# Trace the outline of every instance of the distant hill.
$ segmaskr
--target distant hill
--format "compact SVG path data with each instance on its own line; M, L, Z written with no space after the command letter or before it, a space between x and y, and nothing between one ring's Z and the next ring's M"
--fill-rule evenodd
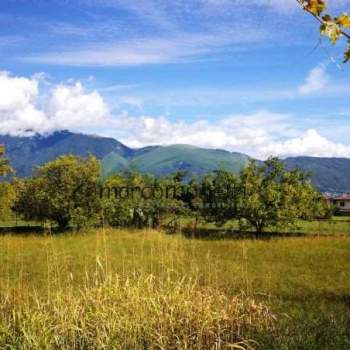
M127 162L120 157L120 155L114 152L106 156L102 161L105 176L106 175L122 170L137 171L145 173L151 173L158 176L170 174L178 170L185 170L189 176L196 174L201 175L219 169L231 170L237 173L241 170L248 161L249 157L243 154L230 152L221 150L212 150L186 145L173 145L171 146L160 146L144 148L145 149L134 150L134 155L129 158Z
M101 160L104 177L118 171L137 171L159 175L164 175L180 170L186 170L189 176L193 174L203 174L220 168L238 172L244 166L248 159L247 155L220 150L209 150L186 145L177 145L164 147L160 146L151 146L139 149L132 149L112 138L81 134L68 131L59 131L47 136L37 135L30 137L21 137L5 135L0 135L0 144L5 144L7 155L18 176L22 177L29 176L34 168L54 159L61 155L70 154L85 157L91 154Z
M67 131L60 131L47 136L37 135L30 137L15 137L7 135L0 135L0 144L5 144L6 148L6 153L10 160L11 164L16 170L18 176L29 176L34 168L56 158L61 155L67 154L71 154L84 157L93 154L98 158L102 159L113 151L123 156L127 156L131 155L133 151L114 139L89 135L74 133Z
M289 169L297 167L303 170L311 173L313 184L323 192L350 192L350 159L344 158L328 158L306 157L285 158L284 163L287 169Z
M5 135L0 135L0 144L5 144L7 155L10 159L12 165L16 170L18 176L29 176L34 168L56 158L61 155L70 154L85 157L91 154L101 160L103 175L105 177L117 171L136 171L154 174L158 176L172 173L178 170L186 170L189 176L194 174L201 175L219 169L231 170L237 173L247 164L249 157L241 153L230 152L222 150L206 149L187 145L153 146L137 149L129 148L113 138L102 137L69 132L70 131L60 131L47 136L37 135L30 137L16 137ZM311 172L313 182L322 192L350 192L350 159L340 158L293 157L282 160L288 169L298 167L303 170Z

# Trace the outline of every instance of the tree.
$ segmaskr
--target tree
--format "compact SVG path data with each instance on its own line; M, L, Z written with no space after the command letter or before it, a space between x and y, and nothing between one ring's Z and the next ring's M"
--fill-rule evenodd
M238 177L232 172L223 170L219 170L212 174L205 176L200 187L200 197L202 201L201 206L201 215L208 221L214 222L220 225L226 222L228 219L237 217L237 209L239 191L238 184Z
M12 207L15 199L15 193L13 188L11 184L7 182L0 182L0 219L2 220L7 218L10 216ZM2 145L0 145L0 177L6 175L7 173L12 171L8 161L4 156L5 152L5 147Z
M173 177L162 178L158 179L150 175L142 175L137 173L127 174L115 174L109 177L105 182L103 187L105 192L103 197L104 217L107 223L113 226L131 226L140 228L150 226L155 228L160 226L163 218L178 214L182 208L182 202L174 196L167 196L167 188L172 187L175 183Z
M250 161L249 165L241 172L239 190L238 217L242 226L248 225L256 230L257 234L261 234L268 227L273 227L280 228L294 225L297 219L310 219L322 215L324 208L320 199L320 194L313 187L309 179L309 175L304 173L297 169L286 171L282 163L276 158L270 158L261 165L258 165L256 161Z
M10 167L8 159L4 157L5 153L5 147L4 145L0 145L0 176L3 176L12 171L12 168Z
M70 226L79 228L97 223L100 218L101 205L99 197L96 192L99 184L100 170L100 165L98 161L95 157L91 157L85 160L81 158L69 155L70 156L62 156L51 162L38 168L32 178L24 180L18 180L16 184L18 192L18 197L15 207L18 213L22 214L26 219L37 220L51 220L57 222L60 229L64 229Z
M347 47L344 54L344 64L350 60L350 17L347 13L343 13L337 17L333 17L333 16L325 12L327 8L326 1L322 0L296 0L303 8L306 11L314 17L320 24L320 31L321 35L327 36L330 40L333 45L337 43L339 39L344 38L347 40Z
M221 225L232 219L238 219L241 229L253 228L260 235L269 227L281 228L294 225L297 219L310 219L316 216L321 216L325 208L324 202L320 198L320 194L315 190L310 181L308 175L297 169L286 171L282 163L276 158L271 158L261 164L253 160L243 169L238 177L228 171L219 171L214 174L204 177L201 188L202 216L208 221Z
M9 218L11 216L12 212L12 206L14 205L15 197L15 192L13 187L10 183L6 182L1 182L0 185L0 220L4 220Z

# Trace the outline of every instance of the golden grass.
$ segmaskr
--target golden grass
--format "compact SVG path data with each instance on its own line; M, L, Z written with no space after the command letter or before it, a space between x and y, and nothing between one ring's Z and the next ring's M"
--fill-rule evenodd
M95 255L95 272L85 270L85 276L76 281L73 273L62 267L58 257L60 255L53 245L54 239L47 238L45 244L47 259L41 263L47 269L46 280L39 279L43 288L36 288L23 276L24 267L20 254L16 256L21 265L17 276L12 274L8 266L3 268L0 296L0 349L176 349L254 349L257 345L251 337L257 334L273 329L274 317L267 306L242 293L232 297L212 286L202 284L199 278L178 274L165 265L161 276L139 270L128 273L114 273L109 265L105 233L100 231L97 235Z
M67 234L55 236L24 235L0 236L0 349L222 349L234 347L244 349L348 349L350 342L350 311L349 306L350 284L350 240L346 237L281 238L269 240L190 240L178 235L168 235L154 231L133 231L108 229L88 232L84 234Z

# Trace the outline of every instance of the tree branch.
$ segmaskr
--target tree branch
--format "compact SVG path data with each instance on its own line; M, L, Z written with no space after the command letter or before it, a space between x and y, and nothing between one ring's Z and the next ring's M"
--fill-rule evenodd
M302 1L303 0L296 0L299 5L307 12L315 18L319 23L323 25L327 25L327 22L323 20L320 16L318 16L307 8ZM340 25L339 28L342 35L346 37L346 38L350 40L350 34L349 34L344 31L340 29Z

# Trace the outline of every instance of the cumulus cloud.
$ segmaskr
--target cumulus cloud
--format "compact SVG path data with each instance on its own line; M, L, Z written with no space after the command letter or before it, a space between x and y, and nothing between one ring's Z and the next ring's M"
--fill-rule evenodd
M299 137L294 138L281 142L272 142L268 145L261 148L260 153L263 158L271 154L279 156L297 156L306 155L318 157L350 157L350 145L346 145L333 142L322 136L314 129L309 129Z
M44 113L36 107L35 103L39 95L38 82L36 78L13 77L7 72L0 72L0 132L5 133L16 134L19 129L23 132L29 129L35 129L46 128L46 118Z
M157 118L149 117L132 118L128 117L121 118L117 123L118 129L126 134L122 139L122 141L135 147L140 147L148 145L162 144L166 145L175 144L183 144L187 143L204 147L215 148L237 149L238 148L253 149L262 145L269 140L269 133L264 127L264 125L275 125L269 129L279 133L284 133L286 128L286 115L273 113L265 111L261 111L250 115L243 115L231 116L220 120L214 123L207 120L202 120L190 123L183 121L172 122L166 118L162 117ZM128 134L128 130L132 130L132 133Z
M88 126L97 125L105 120L109 113L108 108L101 95L96 91L89 93L85 92L81 82L77 82L73 85L58 85L53 91L49 101L48 112L51 124L56 128L64 128L68 125L74 128L81 126L82 124Z
M101 95L96 91L90 92L86 92L80 82L74 84L66 85L61 84L56 86L45 98L39 88L42 75L35 75L31 78L11 76L8 72L0 72L0 132L3 134L20 135L31 134L35 132L44 133L59 129L74 128L83 126L87 127L96 125L109 116L108 108Z
M59 84L47 90L41 91L42 74L27 78L11 76L8 72L0 72L0 133L15 135L29 135L35 132L44 133L65 129L90 131L94 133L98 130L109 136L115 137L129 146L136 147L151 145L190 144L203 147L224 149L242 152L258 158L263 159L271 155L285 156L302 155L350 157L350 145L334 142L321 135L319 130L311 129L306 130L295 125L295 119L291 115L263 110L254 113L241 115L232 115L216 120L203 119L191 122L183 120L172 120L163 116L158 117L150 116L132 116L127 111L114 113L98 91L87 91L80 82L72 82L65 84Z
M325 64L319 64L319 65L312 69L309 73L303 85L300 86L298 90L301 95L309 95L320 91L327 87L329 80L329 78L327 74L326 69L327 68Z
M320 135L318 131L311 129L304 132L293 128L292 120L289 115L273 113L266 111L262 111L249 115L240 115L227 117L216 122L204 120L191 123L183 121L172 122L164 117L159 118L149 117L131 118L127 116L122 117L116 122L122 142L133 147L142 147L148 145L190 144L203 147L224 149L242 152L261 159L265 159L272 155L283 157L307 155L313 156L338 157L350 157L350 145L333 142Z

